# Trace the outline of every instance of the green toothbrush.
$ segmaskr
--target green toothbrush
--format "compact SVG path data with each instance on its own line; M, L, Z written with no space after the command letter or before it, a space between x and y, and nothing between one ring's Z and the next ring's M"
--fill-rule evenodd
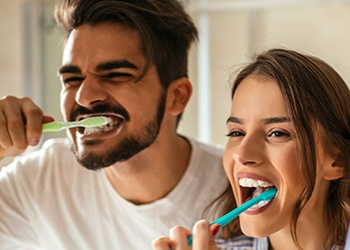
M209 224L211 225L216 224L220 224L220 228L224 227L225 226L242 213L248 209L261 201L271 200L276 194L277 193L277 189L276 188L272 188L262 193L258 196L244 203L223 216ZM192 235L191 235L187 238L188 242L188 247L191 248L192 246Z
M42 131L45 132L56 132L64 129L76 127L95 127L102 126L108 124L111 120L110 118L101 116L97 116L95 117L90 117L79 121L69 122L63 122L55 121L43 124L42 127Z

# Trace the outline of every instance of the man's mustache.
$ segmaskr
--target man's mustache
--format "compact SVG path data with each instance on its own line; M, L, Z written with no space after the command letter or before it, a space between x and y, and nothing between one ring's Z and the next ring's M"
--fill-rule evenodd
M114 113L123 116L126 121L130 121L130 117L129 114L123 107L119 106L113 106L104 104L102 105L95 106L91 109L88 109L79 105L70 115L70 119L71 121L75 121L78 116L82 115L86 115L98 113Z

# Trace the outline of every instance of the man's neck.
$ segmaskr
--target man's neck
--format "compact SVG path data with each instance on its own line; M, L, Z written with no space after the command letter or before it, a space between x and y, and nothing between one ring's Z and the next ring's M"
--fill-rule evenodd
M150 203L164 197L175 187L182 177L189 163L191 152L191 147L188 141L182 137L176 136L172 142L163 143L155 142L150 147L145 149L125 162L118 163L108 168L107 169L107 176L112 185L119 194L120 195L127 200L137 205Z

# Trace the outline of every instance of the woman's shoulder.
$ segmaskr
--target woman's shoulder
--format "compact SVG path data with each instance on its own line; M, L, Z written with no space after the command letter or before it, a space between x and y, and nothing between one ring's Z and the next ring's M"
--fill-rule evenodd
M242 235L229 239L223 239L217 238L216 240L216 244L219 250L267 250L268 248L268 242L267 238L254 238L243 235Z

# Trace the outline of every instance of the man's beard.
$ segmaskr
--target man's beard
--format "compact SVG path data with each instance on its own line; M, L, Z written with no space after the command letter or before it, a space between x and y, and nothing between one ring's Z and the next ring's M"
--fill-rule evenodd
M160 100L158 104L156 117L151 121L147 124L144 127L141 134L128 136L129 137L125 138L120 142L110 146L109 150L107 150L103 153L96 153L92 152L87 154L79 154L76 143L72 143L72 150L75 155L78 162L86 168L90 170L99 170L103 168L111 166L115 163L125 161L129 159L144 149L150 146L156 139L159 133L162 121L164 116L166 96L166 92L162 94ZM96 144L94 145L98 147L99 142L90 142L90 145Z

